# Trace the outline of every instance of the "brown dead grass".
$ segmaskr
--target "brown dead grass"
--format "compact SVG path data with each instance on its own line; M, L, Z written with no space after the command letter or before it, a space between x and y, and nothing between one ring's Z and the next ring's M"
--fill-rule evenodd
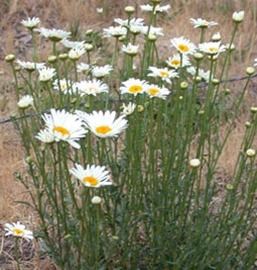
M0 5L0 15L2 19L0 23L0 59L3 59L6 54L15 52L20 57L25 59L28 54L27 49L30 45L30 40L27 34L20 25L20 21L27 16L35 16L40 17L44 26L70 29L78 24L82 31L92 28L100 29L103 25L110 25L114 16L121 17L124 6L130 4L136 6L138 11L139 4L147 2L140 0L134 1L114 0L1 0ZM246 66L251 65L253 60L257 55L256 43L257 45L257 0L220 0L216 1L210 0L172 0L163 2L171 4L172 8L171 15L160 18L160 22L165 30L166 36L158 42L163 55L168 56L170 52L169 38L183 35L197 42L198 38L198 30L193 30L188 20L192 17L201 17L219 22L221 27L212 29L210 33L220 31L222 35L227 38L232 28L231 15L234 10L244 9L246 13L246 19L241 28L241 34L236 41L240 51L230 76L236 76L243 74ZM23 220L32 221L32 214L28 209L14 202L28 198L20 184L14 178L14 172L24 170L23 153L19 139L12 124L0 125L0 197L0 224L9 221ZM234 166L244 132L244 124L247 119L247 115L243 114L237 123L220 159L220 165L226 173L231 174ZM8 74L6 65L0 60L0 112L0 120L9 117L15 110L15 104L13 91L10 87L11 78ZM256 105L256 84L252 83L247 100L249 105ZM96 14L96 7L102 6L106 9L104 15ZM231 86L234 91L241 90L235 85Z

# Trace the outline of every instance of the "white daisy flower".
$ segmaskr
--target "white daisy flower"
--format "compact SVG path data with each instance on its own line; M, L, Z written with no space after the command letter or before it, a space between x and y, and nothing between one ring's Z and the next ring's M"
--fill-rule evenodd
M130 20L126 19L124 20L119 18L115 18L117 19L113 19L115 20L113 21L121 26L128 28L133 27L140 27L144 25L144 19L140 18L131 18Z
M79 47L83 47L85 44L85 42L83 41L71 41L67 39L62 39L64 40L61 40L62 45L67 48L71 49Z
M77 91L80 96L89 95L91 95L96 96L97 94L104 93L108 93L108 85L99 80L94 79L92 80L86 80L78 82L74 84L74 87Z
M24 109L30 107L28 106L33 106L33 97L30 95L26 95L24 96L19 100L17 104L19 108Z
M170 93L170 92L167 88L163 87L158 87L160 86L152 84L147 87L146 92L150 97L150 98L157 97L162 99L166 99L166 98Z
M166 12L170 9L170 5L160 6L159 4L155 6L155 13L158 12L163 13L161 12ZM152 5L147 4L145 5L140 5L141 10L147 12L152 12L154 8L154 6Z
M81 181L84 186L98 188L102 186L112 185L111 176L110 178L110 173L106 168L105 166L89 165L87 165L85 169L81 165L77 164L76 163L74 168L70 169L70 173Z
M138 52L139 45L134 45L130 43L126 45L123 45L122 47L122 51L127 54L133 56L135 56Z
M85 72L89 70L90 69L90 65L89 65L85 63L81 63L77 65L77 68L78 72Z
M221 36L220 32L216 32L218 33L214 33L211 38L211 41L216 42L220 41L221 40Z
M53 132L50 131L45 129L46 130L42 130L34 137L36 138L42 142L45 143L49 144L54 142L55 141L55 137L53 133Z
M216 55L221 53L225 51L226 49L224 45L221 45L221 42L207 42L199 44L199 48L200 50L201 51L209 55Z
M114 37L119 38L117 37L125 36L127 33L127 29L121 26L111 26L108 28L104 28L103 30L105 38L106 37Z
M204 19L200 18L195 19L191 18L190 21L194 27L195 28L210 28L210 27L218 25L218 23L213 21L208 21Z
M189 57L188 59L187 55L183 55L182 60L182 65L181 62L181 56L178 54L176 54L171 57L170 56L166 62L168 65L169 66L175 69L177 69L181 67L189 66L190 64Z
M196 48L196 47L192 42L187 39L183 37L178 37L180 38L175 38L171 39L172 46L175 47L178 52L182 54L191 54L195 52Z
M158 27L150 26L150 30L149 30L149 26L145 26L140 29L142 29L141 32L145 35L149 34L148 35L149 36L164 36L163 29L164 28ZM147 32L149 31L149 33Z
M198 72L198 76L205 81L208 81L209 79L210 73L209 69L208 71L204 71L203 69L199 69ZM192 66L191 66L187 68L187 72L193 76L196 76L196 68Z
M116 113L115 111L109 112L111 111L101 112L103 111L96 112L98 111L93 111L91 114L85 113L80 114L81 117L85 122L88 128L97 136L101 138L113 137L117 137L122 131L126 129L128 125L124 115L122 115L116 119Z
M233 21L237 23L239 23L243 21L245 12L244 11L240 11L238 12L234 12L232 16Z
M82 55L86 53L85 47L83 46L79 46L75 47L69 50L71 51L68 52L68 56L71 60L75 60L75 61L79 59Z
M102 66L94 66L92 70L92 73L93 77L98 78L103 78L105 76L109 75L110 73L113 69L111 65L106 65Z
M62 80L55 80L53 83L53 89L57 91L61 91L62 93L66 94L70 92L72 92L72 81L64 79L60 79Z
M138 79L131 78L126 81L122 82L122 84L120 88L121 94L127 94L125 93L131 94L135 96L138 94L141 94L145 92L145 87L146 89L147 83L145 81Z
M84 127L83 121L76 115L70 113L63 110L59 110L51 109L50 114L44 114L42 117L45 123L46 127L43 132L39 132L36 137L40 140L45 137L50 138L51 133L55 141L57 142L61 141L65 141L75 148L79 149L80 145L76 142L80 139L85 137L87 131Z
M37 30L40 34L40 35L51 40L52 41L57 42L62 40L65 39L69 38L71 34L71 32L69 32L59 29L54 29L40 28Z
M46 82L52 79L56 74L56 70L53 68L44 67L38 70L39 74L39 81L44 82Z
M173 70L169 70L168 68L159 68L152 66L150 68L149 66L149 71L152 71L146 76L153 77L158 77L162 79L162 80L168 82L166 83L171 83L171 79L179 77L177 72Z
M36 17L31 17L33 18L28 17L26 20L22 20L21 23L23 26L31 30L32 30L40 24L40 19Z
M41 69L45 67L45 63L37 63L25 61L17 60L17 63L21 68L31 72L35 70L36 69Z
M136 104L131 102L130 102L126 105L124 102L121 107L122 111L122 115L123 114L127 116L132 114L136 108Z
M29 241L33 239L33 232L29 230L26 229L25 225L21 224L19 221L16 223L11 223L13 224L7 223L4 226L5 232L6 230L5 236L7 236L11 235L17 237L23 238Z

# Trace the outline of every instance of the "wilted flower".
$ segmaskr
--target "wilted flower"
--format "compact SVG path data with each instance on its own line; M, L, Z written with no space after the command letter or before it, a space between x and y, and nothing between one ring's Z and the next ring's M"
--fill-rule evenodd
M35 17L30 18L29 16L26 20L22 20L21 23L23 26L31 30L32 30L36 27L37 27L40 22L40 19L36 17Z
M195 19L191 18L190 21L193 24L194 28L207 28L218 25L219 24L213 21L208 21L204 19L200 18Z
M121 94L127 94L125 93L131 94L135 96L138 94L142 94L144 92L147 85L145 81L137 79L131 78L126 81L122 82L122 84L120 88Z
M51 109L49 114L44 114L42 117L45 123L46 127L43 131L39 132L36 138L44 142L45 138L50 139L52 136L56 142L65 141L75 148L79 149L80 145L76 141L86 136L87 131L84 127L82 120L78 116L65 111L66 110L59 110Z
M60 80L55 80L53 84L53 89L57 91L60 91L65 94L71 92L72 92L72 82L70 80L62 79Z
M134 111L136 107L136 104L135 104L131 102L130 101L127 105L124 103L123 102L121 109L122 107L122 114L127 115L127 116L132 114Z
M103 112L103 111L96 112L98 111L94 111L90 114L81 112L79 113L80 117L84 120L88 128L97 136L102 138L111 137L117 137L121 132L127 128L127 120L126 120L124 115L122 115L116 119L116 112L114 111L110 112L110 111Z
M106 168L105 166L89 165L84 169L81 165L77 164L76 163L74 168L70 169L70 173L81 181L84 186L98 188L102 186L112 185L110 174L110 173Z
M19 100L17 104L19 108L24 109L30 107L28 106L33 106L33 97L30 95L26 95L24 96Z
M27 240L32 240L33 238L33 232L29 230L26 229L25 225L21 224L19 221L16 223L11 223L13 224L7 223L4 225L6 233L4 234L7 236L11 235L17 237L23 238Z
M169 5L160 6L159 4L155 6L155 8L155 10L153 5L152 5L147 4L145 5L140 5L141 10L147 12L152 12L154 8L155 13L158 12L163 13L161 12L166 12L170 9L170 5L168 4Z

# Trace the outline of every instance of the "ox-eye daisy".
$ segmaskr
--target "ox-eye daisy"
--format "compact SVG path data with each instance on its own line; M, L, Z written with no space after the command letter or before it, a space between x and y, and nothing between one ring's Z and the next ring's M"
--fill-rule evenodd
M207 28L218 25L218 23L213 21L208 21L204 19L200 18L195 19L191 18L190 21L193 24L194 28Z
M71 88L72 82L70 80L62 79L60 80L55 80L53 83L53 89L57 91L60 91L65 94L68 93L72 92L72 86Z
M7 236L11 235L17 237L23 238L27 240L32 240L33 238L33 232L29 230L26 229L25 225L24 225L19 222L15 223L11 223L13 224L7 223L5 224L4 228L6 232L5 235Z
M178 37L180 38L175 38L171 39L172 46L175 47L178 52L182 54L191 54L195 52L196 47L192 42L187 39L183 37Z
M147 4L145 5L140 5L141 10L147 12L152 12L154 9L155 13L158 12L166 12L170 9L170 5L168 4L169 5L160 6L159 4L154 7L155 6Z
M221 45L221 42L207 42L199 44L199 47L200 51L201 51L207 54L211 55L215 55L220 54L220 53L225 51L226 49L227 48L223 45Z
M190 64L189 58L185 55L182 56L182 58L179 54L175 54L175 55L169 58L168 59L166 62L168 65L169 66L175 69L177 69L181 67L189 66ZM182 60L182 65L181 62L181 58Z
M93 77L98 78L103 78L105 76L110 74L110 73L113 69L111 65L106 65L102 66L94 66L92 69L92 73Z
M24 109L30 107L28 106L33 106L33 97L30 95L26 95L24 96L19 100L17 104L19 108Z
M158 87L160 86L152 84L147 87L146 92L150 97L150 98L157 97L162 99L166 99L167 95L171 94L170 93L170 92L167 88L163 87Z
M32 30L39 25L40 21L40 19L36 17L31 17L33 18L28 17L26 20L22 20L21 23L23 26L31 30Z
M85 63L81 63L77 65L77 68L78 72L85 72L89 71L90 67L90 65Z
M90 114L81 112L79 112L80 117L84 120L88 128L97 136L102 138L111 137L117 137L121 132L127 128L127 120L126 120L124 115L121 116L116 119L116 113L115 111L109 112L111 111L101 112L103 111L96 112L98 111L94 111Z
M125 36L127 33L127 29L121 26L111 26L107 28L104 28L103 30L105 38L106 37L113 37L117 38L123 36Z
M40 35L44 37L49 39L54 42L57 42L67 38L70 37L71 33L60 29L54 29L40 28L37 30L40 34Z
M54 140L58 142L61 141L65 141L75 148L79 149L80 145L76 141L84 137L87 132L84 126L83 122L78 116L65 111L66 110L59 110L51 109L50 114L44 114L42 117L45 123L46 127L43 132L42 131L35 137L44 142L42 139L48 132L49 138L52 133Z
M178 77L178 73L177 72L173 70L169 70L168 68L159 68L155 67L151 66L153 67L149 67L149 71L152 71L146 76L153 77L158 77L162 79L162 80L168 82L166 83L171 83L171 79L174 78Z
M135 56L138 52L139 45L134 45L130 43L126 45L123 45L122 47L122 51L127 54L133 56Z
M21 68L26 70L30 72L34 71L35 69L39 70L37 69L41 69L45 67L45 63L38 63L25 61L17 60L17 63Z
M122 82L122 84L120 88L121 94L127 94L125 93L131 94L135 96L138 94L142 94L144 92L147 85L147 83L145 81L138 79L131 78L126 81Z
M126 105L124 102L121 107L122 111L122 114L127 115L127 116L132 114L134 111L136 107L136 104L131 102L130 102Z
M39 74L39 81L46 82L52 79L56 74L56 70L53 68L44 67L38 70Z
M80 165L76 163L74 168L70 169L70 173L81 181L84 186L98 188L102 186L111 185L112 185L112 183L110 177L110 173L106 168L105 166L89 165L87 165L85 169Z
M68 57L72 60L78 61L77 60L84 54L85 54L86 51L84 46L78 46L76 47L75 47L71 49L70 50L68 53Z
M82 96L87 95L91 95L95 96L100 93L107 93L108 91L108 85L99 80L94 79L92 80L86 80L78 82L74 85L74 87L79 94L80 95Z
M85 45L85 41L72 41L67 39L63 39L61 42L64 47L71 49L79 47L83 47Z

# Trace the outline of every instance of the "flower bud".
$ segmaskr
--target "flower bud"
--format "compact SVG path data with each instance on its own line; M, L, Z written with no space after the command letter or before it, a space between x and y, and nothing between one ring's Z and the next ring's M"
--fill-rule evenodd
M54 55L50 55L48 58L48 62L53 64L54 63L57 61L57 57Z
M126 13L130 15L134 13L135 9L133 6L126 6L124 10Z
M180 88L184 90L188 88L188 83L185 81L184 81L180 83Z
M250 109L252 113L256 113L257 111L257 107L253 107L255 106L251 107L251 109Z
M191 159L189 162L190 167L195 168L199 167L201 164L200 160L196 158L195 159Z
M13 54L9 54L5 57L5 61L8 62L13 62L15 59L15 55Z
M248 157L254 157L256 155L256 151L255 150L250 148L251 149L247 149L246 154Z
M95 196L91 199L91 203L94 204L100 204L102 201L101 197L97 196Z
M255 68L253 67L247 67L246 71L247 75L251 76L252 75L255 73Z
M59 55L59 59L62 60L66 60L68 58L68 54L67 53L63 53Z
M197 60L198 61L203 59L204 55L202 53L198 52L193 55L196 61Z
M143 112L144 110L144 106L140 105L137 106L137 111L139 112Z
M240 11L238 12L234 12L232 16L233 21L236 23L241 23L243 21L244 17L244 11Z

